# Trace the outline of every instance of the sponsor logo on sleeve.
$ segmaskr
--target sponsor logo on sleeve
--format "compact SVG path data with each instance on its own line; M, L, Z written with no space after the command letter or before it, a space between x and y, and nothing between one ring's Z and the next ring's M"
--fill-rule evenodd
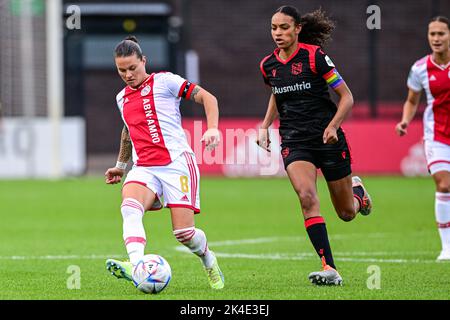
M335 66L331 59L326 55L325 58L325 60L330 67L335 67Z

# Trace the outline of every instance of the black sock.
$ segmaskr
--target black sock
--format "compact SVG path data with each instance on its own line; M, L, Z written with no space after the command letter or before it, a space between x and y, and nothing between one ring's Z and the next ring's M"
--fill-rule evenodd
M358 200L361 210L362 204L362 199L364 195L364 191L362 187L360 186L356 186L358 187L353 187L353 191L354 197Z
M326 264L336 269L333 258L329 242L328 237L326 226L323 217L319 216L320 217L313 217L305 220L305 226L310 239L317 253L321 259L324 257Z

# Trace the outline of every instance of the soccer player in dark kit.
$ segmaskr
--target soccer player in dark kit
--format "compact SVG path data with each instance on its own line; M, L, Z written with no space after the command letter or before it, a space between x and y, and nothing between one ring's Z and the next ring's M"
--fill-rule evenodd
M322 262L322 271L309 273L309 280L316 285L342 285L342 278L335 266L324 219L321 215L317 187L317 170L320 168L326 180L333 205L339 217L345 221L353 220L358 212L365 216L371 213L372 201L358 176L351 177L351 154L341 124L350 112L353 104L352 94L331 60L321 48L329 39L334 26L333 22L320 10L301 16L296 8L291 6L281 6L271 18L271 34L277 47L274 52L263 59L259 65L265 82L272 90L266 114L258 134L257 144L269 152L270 142L268 129L276 118L280 119L281 152L286 170L292 185L299 198L307 232L312 243ZM328 87L332 88L340 98L337 106L330 98Z

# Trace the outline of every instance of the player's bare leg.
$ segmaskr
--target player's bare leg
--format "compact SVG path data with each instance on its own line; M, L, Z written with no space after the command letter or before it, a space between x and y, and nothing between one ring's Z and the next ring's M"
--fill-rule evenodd
M327 284L335 284L337 285L342 283L342 279L336 270L334 263L324 218L320 215L320 207L316 184L317 174L317 169L312 163L304 161L296 161L288 165L287 172L294 189L298 196L300 201L303 214L305 221L305 226L310 239L314 247L322 262L322 271L314 272L309 275L310 282L318 285Z
M442 249L440 254L437 259L437 261L450 261L450 172L446 171L438 171L432 175L436 186L435 203L435 215L440 237L441 239Z
M362 183L362 180L356 176L352 177L350 176L334 181L327 182L332 202L337 214L342 220L347 221L353 220L359 211L362 215L369 215L372 209L372 201L370 196Z
M288 165L286 169L287 172L292 185L299 199L303 215L305 220L315 217L320 216L320 203L317 192L316 179L317 181L317 169L312 163L304 161L296 161Z
M327 181L327 183L331 199L336 212L340 218L344 221L350 221L354 219L356 215L360 208L360 203L354 195L352 187L352 180L350 175L341 179L333 181Z
M194 213L193 209L183 208L171 208L172 224L173 232L177 240L189 249L189 250L200 258L203 264L211 288L216 289L222 289L224 286L224 276L219 266L215 254L208 247L206 235L201 229L195 228Z

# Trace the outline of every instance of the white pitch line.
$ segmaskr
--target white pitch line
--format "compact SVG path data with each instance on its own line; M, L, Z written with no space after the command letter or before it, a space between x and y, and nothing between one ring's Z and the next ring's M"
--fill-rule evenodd
M284 237L267 237L244 239L229 240L219 241L215 241L209 242L209 245L214 246L230 246L244 244L253 244L273 242L290 241L304 241L308 240L307 236L303 237L299 236L286 236ZM358 237L371 238L385 238L388 236L383 233L371 233L367 234L338 234L328 236L332 240L336 240L352 238Z
M352 234L341 234L329 235L329 238L332 240L338 240L342 239L355 238L362 237L366 239L380 239L388 237L389 235L385 233L372 233L364 234L358 233L354 233Z
M226 253L219 253L215 251L216 256L222 258L239 258L248 259L271 260L318 260L317 256L314 254L306 253L302 253L294 255L289 255L276 253L272 254L248 254L236 253L232 254ZM412 263L436 263L436 260L407 259L386 259L364 258L339 258L339 261L348 262L359 262L382 263L397 263L401 264Z
M125 256L123 255L111 254L113 255L53 255L31 256L0 256L0 260L62 260L81 259L94 260L99 259L118 258L122 258Z
M268 238L261 238L249 239L229 240L221 241L209 242L209 245L216 246L231 246L243 244L253 244L266 243L278 241L288 238L288 237L281 238L279 237L270 237Z
M413 256L422 255L430 255L437 254L437 251L403 251L405 252L394 251L390 252L386 251L387 252L339 252L333 253L333 255L346 256L399 256L405 256L415 255Z
M317 260L317 255L314 253L305 253L288 254L282 253L260 254L231 253L222 253L215 250L214 252L217 257L226 258L252 259L265 260ZM370 256L371 252L356 252L356 254L350 254L337 252L332 254L336 257L339 257L339 261L348 262L360 262L383 263L435 263L435 260L411 259L391 259L369 258L357 258L347 257L350 255ZM183 246L177 246L175 249L180 252L190 253L189 249ZM385 256L394 255L399 255L395 254L386 253ZM412 251L410 254L414 254Z
M388 263L435 263L435 260L409 259L388 259L372 258L375 256L382 256L386 257L393 256L429 255L437 253L433 251L401 252L391 252L335 252L334 254L340 261L355 262ZM259 259L276 260L316 260L318 256L314 253L308 252L292 254L281 253L261 254L229 253L221 253L215 250L216 256L224 258ZM66 260L77 259L96 260L112 258L124 259L124 255L117 254L105 255L99 255L93 254L91 255L52 255L30 256L21 256L17 255L11 256L0 256L0 260ZM230 240L211 242L208 244L213 247L228 246L238 246L244 244L257 244L275 242L297 241L306 240L304 237L262 237L260 238ZM368 238L385 238L387 234L377 233L370 234L348 234L334 235L333 239L342 239L361 236ZM176 251L190 253L189 249L181 245L174 248Z
M257 259L262 260L316 260L317 258L316 254L312 253L282 254L284 253L260 254L228 253L221 253L216 251L215 253L217 257L224 258ZM19 261L28 260L69 260L80 259L95 260L111 258L123 258L123 255L113 254L115 255L56 255L34 256L0 256L0 260L21 260ZM386 259L364 258L360 258L340 257L338 261L351 262L389 263L436 263L436 260L406 259ZM191 252L185 247L178 246L175 250L189 253ZM339 256L341 255L338 251L334 256Z
M243 244L255 244L275 242L286 242L308 240L303 237L291 236L293 237L266 237L234 240L216 241L209 242L209 247L228 246L237 246ZM381 252L376 251L372 252L337 252L333 255L350 256L390 256L397 255L395 256L414 255L421 255L436 254L436 251L415 251L411 252L405 251L391 251ZM380 233L372 233L370 234L340 234L334 235L334 239L341 239L353 237L358 236L363 236L367 238L382 238L386 237L386 234ZM184 246L178 246L178 250L189 252Z
M435 263L435 260L417 259L374 258L374 256L390 257L395 256L415 256L436 254L436 252L430 251L404 252L393 251L389 252L377 252L333 252L334 256L339 257L339 261L352 262L388 263ZM308 252L292 254L281 253L261 254L229 253L225 253L213 250L218 257L227 258L256 259L279 260L316 260L318 256L314 253ZM239 246L243 244L261 244L261 243L298 241L307 240L303 237L290 236L292 237L272 237L218 241L209 243L209 247L234 246ZM381 233L373 233L369 234L338 234L333 236L334 239L342 239L363 236L366 238L384 238L388 235ZM176 251L190 253L190 250L184 246L181 245L174 248Z

